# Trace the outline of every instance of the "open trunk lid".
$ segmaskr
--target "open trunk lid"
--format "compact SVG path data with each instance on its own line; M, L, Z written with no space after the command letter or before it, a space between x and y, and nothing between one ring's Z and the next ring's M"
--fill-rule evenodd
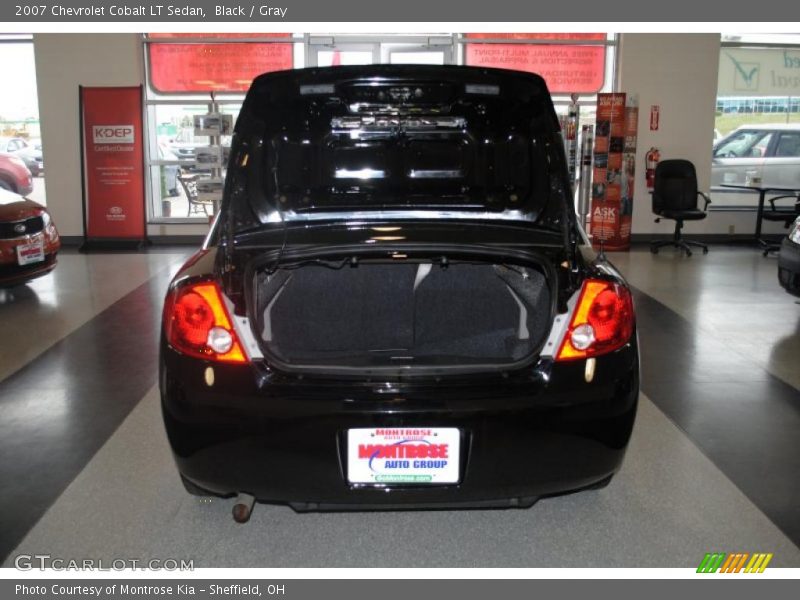
M262 75L253 82L237 121L227 179L225 206L232 214L231 234L272 223L369 218L433 218L507 220L535 223L538 228L566 232L571 211L557 118L545 82L536 75L501 70L451 66L372 65L368 66L301 69Z

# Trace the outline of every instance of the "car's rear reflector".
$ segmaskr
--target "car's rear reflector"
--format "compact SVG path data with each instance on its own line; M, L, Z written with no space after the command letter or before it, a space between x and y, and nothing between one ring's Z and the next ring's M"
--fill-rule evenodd
M584 282L572 318L557 355L558 361L581 359L609 353L618 349L628 343L633 332L634 322L633 304L630 292L625 286L609 281L590 279Z

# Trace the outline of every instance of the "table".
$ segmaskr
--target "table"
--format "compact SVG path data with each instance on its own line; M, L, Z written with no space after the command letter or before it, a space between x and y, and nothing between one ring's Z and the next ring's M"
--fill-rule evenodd
M800 194L800 187L773 186L764 183L755 185L737 184L728 184L722 183L719 187L753 191L757 191L759 194L755 233L755 240L758 245L769 247L768 243L761 239L761 234L764 206L767 193L775 193L781 195L796 195Z

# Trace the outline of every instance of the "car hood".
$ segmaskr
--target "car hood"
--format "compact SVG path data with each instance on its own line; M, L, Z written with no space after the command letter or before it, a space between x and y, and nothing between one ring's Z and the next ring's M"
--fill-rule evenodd
M8 191L0 189L0 221L15 221L39 215L45 208L39 204L31 200Z
M563 232L570 210L562 139L551 99L543 79L533 74L492 69L451 66L368 65L364 66L301 69L262 75L252 82L235 127L222 210L233 212L234 229L245 230L272 223L374 219L435 219L520 221Z

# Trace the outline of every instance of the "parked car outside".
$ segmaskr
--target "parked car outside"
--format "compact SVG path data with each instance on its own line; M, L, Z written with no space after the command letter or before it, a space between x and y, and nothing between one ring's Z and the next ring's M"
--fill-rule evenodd
M0 152L0 190L10 191L20 195L27 195L33 191L33 181L31 173L21 158L17 157L16 155Z
M34 177L43 174L44 170L43 156L41 148L41 143L35 144L33 140L29 140L19 137L0 137L0 152L13 154L23 160L26 166Z
M32 279L45 275L55 268L60 247L60 238L54 222L45 208L37 203L4 189L0 189L0 288L7 288L20 285Z
M760 177L762 181L777 186L800 187L800 124L751 125L741 126L714 145L712 165L711 187L717 187L723 184L745 184L754 177Z
M616 269L591 249L576 222L558 120L543 78L529 73L459 66L373 65L294 70L263 75L252 83L237 122L221 212L204 246L179 271L169 286L164 308L160 361L160 386L165 427L184 486L193 494L240 495L233 516L246 521L253 500L288 503L297 510L489 506L527 507L543 496L606 485L620 466L632 430L638 397L638 350L631 292Z
M796 296L800 296L800 217L798 217L791 226L787 237L783 239L779 253L778 270L780 284L790 293Z

